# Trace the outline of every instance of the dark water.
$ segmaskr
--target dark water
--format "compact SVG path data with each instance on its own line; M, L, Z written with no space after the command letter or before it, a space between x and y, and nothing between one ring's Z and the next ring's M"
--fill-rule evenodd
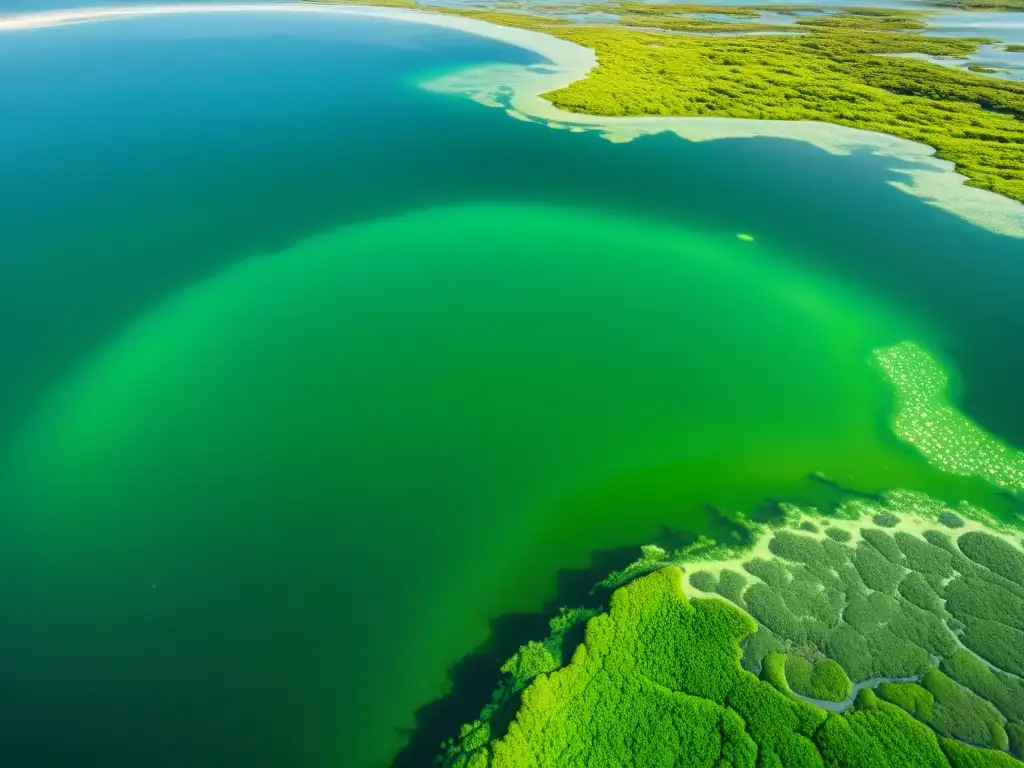
M392 22L286 15L217 15L88 24L3 35L0 56L0 123L0 439L5 458L0 572L3 603L0 761L14 766L357 766L386 764L405 741L417 708L445 693L447 667L488 639L489 621L551 600L558 569L583 567L594 550L643 543L665 526L692 534L717 532L704 504L749 511L768 498L814 498L811 470L860 489L907 485L948 497L1002 504L981 482L939 474L888 432L892 395L867 362L872 348L911 338L956 363L965 408L995 433L1023 445L1022 242L982 231L889 187L890 173L871 156L834 157L802 144L763 139L692 144L660 136L625 145L521 123L496 110L417 89L422 77L473 63L533 61L531 54L462 35Z

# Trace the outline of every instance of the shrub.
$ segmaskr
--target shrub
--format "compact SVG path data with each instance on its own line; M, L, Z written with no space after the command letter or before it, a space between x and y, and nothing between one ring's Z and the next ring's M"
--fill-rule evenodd
M939 740L942 749L948 759L951 768L1020 768L1020 763L1003 752L989 749L976 749L952 739L944 738Z
M817 533L819 530L818 526L814 523L808 520L805 520L800 523L798 527L800 531L801 530L806 531L812 533Z
M741 574L735 571L728 569L724 569L719 575L719 581L717 587L717 592L737 605L742 605L742 595L747 583L747 579Z
M475 721L474 723L463 725L460 730L460 746L462 750L470 752L485 746L490 739L490 729L489 724L485 722Z
M598 609L590 609L582 607L569 608L563 605L559 610L559 615L558 615L549 620L549 626L552 636L562 636L578 624L586 621L602 612Z
M841 717L831 716L814 736L827 766L838 768L935 768L945 762L935 734L930 728L916 721L897 707L877 699L867 688L858 698L856 711L848 712Z
M814 663L811 680L811 684L814 698L836 702L844 701L852 693L852 684L847 674L837 662L829 659L819 659Z
M872 546L884 557L895 565L904 565L904 557L894 538L890 535L880 530L869 528L865 528L861 530L862 538Z
M891 513L881 513L873 516L873 521L876 525L887 528L895 528L899 523L901 518Z
M999 622L983 619L976 619L968 616L962 619L964 626L962 640L967 647L997 667L1018 676L1024 676L1024 633Z
M933 711L934 698L931 692L916 683L906 682L882 682L875 691L879 697L898 706L916 718L924 722L930 722Z
M668 557L667 551L658 545L649 544L640 546L641 553L640 557L621 570L614 571L598 584L602 586L609 587L618 586L639 575L647 573L665 564Z
M932 665L929 654L919 646L895 634L885 626L880 629L865 637L872 661L872 676L883 677L910 677L922 674Z
M762 675L763 661L771 653L784 650L785 646L772 632L759 624L757 631L745 637L741 645L743 654L741 660L742 667L756 676Z
M891 593L895 591L903 576L903 570L881 554L876 547L868 543L861 542L856 549L854 564L865 585L872 589L885 593ZM887 537L892 542L892 546L898 551L894 541Z
M540 674L552 672L560 666L561 661L547 644L531 641L519 649L516 654L501 667L501 671L512 676L514 691L522 690L535 677Z
M952 553L957 551L954 546L951 539L948 534L937 530L927 530L921 535L925 540L934 545Z
M769 543L769 549L773 554L786 560L803 564L816 571L829 568L829 563L821 544L817 539L788 531L782 531L774 536Z
M853 564L847 563L837 569L842 589L847 592L866 591L867 587L859 572Z
M717 585L717 579L713 574L707 571L698 571L690 574L689 579L690 584L697 589L704 592L715 592Z
M834 541L840 543L846 543L850 541L852 537L850 533L844 529L830 527L825 530L826 535Z
M784 565L774 560L766 560L762 558L755 558L742 564L743 568L749 573L772 587L780 587L788 583L790 577L788 571Z
M1019 722L1011 722L1006 725L1006 729L1009 739L1009 751L1018 758L1024 758L1024 726Z
M955 652L958 647L954 636L946 626L942 619L934 613L921 609L907 601L901 600L894 617L888 624L888 629L895 635L917 646L938 657L944 657Z
M874 665L871 652L864 638L856 632L854 628L845 623L841 623L829 633L822 645L821 649L825 655L840 664L852 680L857 681L864 680L872 677Z
M970 532L960 536L957 542L962 552L973 561L1006 578L1021 586L1024 586L1024 552L1001 539L982 532Z
M937 522L949 528L953 529L962 528L965 524L964 520L956 514L949 512L941 512L937 518Z
M1024 630L1024 600L996 584L973 578L959 577L946 584L946 609L960 620L965 621L970 617L995 621Z
M814 619L830 627L835 626L839 619L845 602L844 594L834 587L839 583L830 578L828 585L823 588L822 581L803 566L794 566L791 571L793 577L788 584L775 590L786 606L790 613L799 619Z
M980 580L997 586L1023 600L1024 600L1024 588L1015 582L999 574L979 566L961 555L964 561L971 564L963 575L969 575Z
M790 653L785 660L785 678L791 690L804 696L813 697L812 676L812 666L811 662L800 656Z
M843 616L844 620L862 634L872 631L881 625L889 622L897 613L899 606L895 599L878 591L851 595Z
M788 609L785 603L776 591L766 584L760 583L754 583L746 589L743 599L743 605L750 615L780 636L795 642L803 642L806 638L805 632L801 625Z
M918 573L912 571L906 575L900 583L898 588L899 594L913 605L941 616L944 612L942 601L928 580Z
M515 768L522 766L735 766L739 768L921 768L946 766L935 734L908 714L865 690L858 699L855 710L831 715L786 693L786 655L777 652L766 655L762 673L782 690L739 669L737 641L748 643L761 634L746 615L722 600L687 600L678 569L667 568L637 579L613 593L608 613L592 618L586 625L586 637L567 666L546 674L537 674L523 691L518 711L501 738L486 741L494 730L483 718L463 728L458 746L449 746L447 764L455 768ZM811 688L820 694L843 681L841 671L823 660L811 669ZM990 754L962 746L962 755Z
M936 575L945 578L953 574L951 553L915 536L902 532L897 532L894 537L899 548L906 558L905 565L912 570Z
M939 669L949 677L991 703L1009 720L1024 720L1024 680L994 670L969 651L960 649L943 659Z
M727 699L727 705L744 719L748 732L763 755L773 755L762 759L757 765L788 764L813 766L821 764L812 743L800 734L800 729L810 723L802 724L799 713L806 713L808 706L791 698L771 683L748 676L739 680ZM765 661L765 668L773 677L776 684L780 682L776 677L784 674L784 657L769 656ZM795 763L780 762L788 756L795 757ZM639 765L630 760L620 765ZM824 713L820 713L819 722L824 719Z
M1007 736L1001 725L1001 717L993 705L956 683L940 671L932 668L923 676L922 685L933 695L935 704L930 724L942 734L973 744L1001 749L1006 749Z

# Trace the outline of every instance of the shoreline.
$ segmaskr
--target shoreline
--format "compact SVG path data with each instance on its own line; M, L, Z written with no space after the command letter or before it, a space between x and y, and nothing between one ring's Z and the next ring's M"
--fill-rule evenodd
M757 531L757 538L748 549L733 556L704 561L699 559L667 563L682 568L687 575L706 571L718 578L723 570L741 571L752 582L763 582L759 577L746 571L742 564L755 559L773 560L777 557L770 549L770 542L779 531L793 531L819 542L827 538L826 528L840 529L851 536L843 545L854 549L862 539L861 529L903 532L922 539L924 531L935 530L949 534L954 540L965 533L980 532L999 539L1019 550L1024 549L1019 530L994 520L981 520L958 511L963 524L957 528L949 528L919 509L909 513L897 513L899 521L895 528L879 525L866 513L858 517L844 517L825 514L811 514L801 509L781 527L766 525ZM727 599L715 592L704 592L684 579L684 591L688 597ZM798 529L801 523L812 523L819 529L814 532Z
M478 36L529 51L548 61L528 66L495 64L475 65L420 83L427 91L464 95L486 106L502 109L514 119L577 132L594 131L611 142L625 142L644 136L668 132L690 142L745 138L771 138L801 141L838 156L864 150L893 161L888 170L903 177L888 184L996 234L1024 239L1024 203L965 184L966 177L956 172L952 162L937 158L932 147L887 134L822 122L686 116L599 116L564 112L541 96L586 77L599 64L594 50L536 31L492 23L456 14L404 8L307 2L258 4L194 4L75 8L0 16L0 33L126 18L196 13L319 13L419 23Z

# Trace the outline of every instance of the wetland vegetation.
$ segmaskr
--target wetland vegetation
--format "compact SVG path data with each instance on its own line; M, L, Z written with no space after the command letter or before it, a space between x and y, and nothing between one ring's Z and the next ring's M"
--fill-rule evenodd
M782 505L783 518L763 528L751 525L749 542L736 548L704 540L672 553L650 545L632 565L607 580L618 585L604 614L564 610L547 641L525 645L504 669L510 676L478 718L445 745L444 764L457 767L588 765L669 765L685 754L691 765L782 766L1020 766L1024 713L1024 557L1020 532L994 522L984 511L963 504L955 510L920 494L898 491L873 501L850 497L824 518L818 510ZM584 638L565 665L536 649L561 644L567 617L587 621ZM842 702L839 711L825 711L814 702Z
M890 134L935 147L938 156L954 163L970 184L1024 202L1024 84L887 54L918 54L964 58L976 51L982 39L930 37L923 33L927 12L851 7L828 15L797 18L791 27L702 19L691 15L710 12L708 5L628 3L598 7L623 11L617 23L576 25L561 17L532 13L526 5L518 11L492 11L447 7L429 9L540 31L595 50L599 64L589 76L544 96L556 106L569 112L608 116L706 116L825 122ZM754 19L767 7L756 5L714 9L714 13ZM797 28L806 34L776 34ZM727 35L678 34L719 32Z

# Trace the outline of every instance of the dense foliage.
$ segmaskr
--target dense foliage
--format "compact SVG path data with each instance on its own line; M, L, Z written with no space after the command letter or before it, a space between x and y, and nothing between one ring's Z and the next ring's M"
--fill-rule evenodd
M926 689L916 683L906 682L902 683L890 682L883 682L878 687L876 692L879 697L898 706L916 718L928 723L933 716L934 698L933 694Z
M885 702L868 690L861 691L853 708L841 714L828 713L794 698L786 675L791 663L801 667L800 678L810 669L778 652L766 655L760 679L741 668L739 640L761 634L748 616L721 600L688 600L679 569L668 567L637 579L613 593L609 612L588 621L584 640L568 665L549 674L539 674L523 692L520 707L505 733L491 735L488 726L478 722L464 728L462 740L449 748L445 762L461 768L516 767L706 766L777 767L788 766L868 768L926 766L1022 766L1005 753L978 749L940 738L936 732L903 710L930 717L934 694L920 686L880 688ZM815 664L810 678L834 676L836 668Z
M931 669L923 676L922 685L934 698L933 712L927 722L942 734L973 744L987 746L1002 750L1007 749L1007 735L1002 727L999 713L991 704L952 680L937 669Z
M543 31L596 50L599 65L589 76L544 97L566 111L600 115L682 115L821 121L892 134L935 147L939 156L952 161L972 184L1024 202L1024 83L986 77L917 60L881 55L914 53L935 56L965 57L977 49L978 40L928 37L911 32L921 25L919 13L861 10L797 20L805 35L748 33L770 31L764 24L721 22L674 15L662 5L628 4L618 26L567 24L557 17L516 13L445 9L496 23ZM674 32L723 32L735 35L666 34L636 29L658 27Z
M1024 202L1024 84L887 54L965 57L976 50L979 40L930 37L918 34L926 14L907 10L847 8L842 12L796 19L795 26L806 34L790 35L791 28L744 21L757 17L764 6L732 7L624 2L614 6L562 7L561 12L613 11L620 14L617 25L579 25L534 6L505 3L499 11L433 6L430 10L463 15L503 25L543 31L596 50L599 66L587 77L544 97L566 111L600 115L681 115L820 121L891 134L935 147L939 156L952 161L971 184ZM1022 8L1024 0L947 0L950 6L966 8ZM415 0L317 0L414 7ZM728 14L739 18L738 22L701 19L699 13Z
M743 668L781 683L802 696L841 701L848 695L850 682L878 678L915 681L922 685L895 683L879 689L879 697L903 708L941 735L1005 751L1018 731L1005 724L1024 722L1024 582L1024 553L1008 538L973 530L954 540L938 526L966 527L964 518L922 496L902 493L885 505L853 500L836 511L854 525L845 528L838 519L822 531L810 531L797 514L782 528L774 528L766 545L773 558L738 558L718 567L718 580L741 567L750 578L744 588L731 590L729 599L756 620L760 630L741 641ZM724 594L711 564L691 585ZM910 534L903 523L923 511L937 526ZM831 693L826 693L816 671L828 665L841 672ZM661 561L675 561L669 553Z
M830 659L819 659L814 662L812 673L812 698L836 702L841 702L851 695L852 689L852 683L842 666Z

